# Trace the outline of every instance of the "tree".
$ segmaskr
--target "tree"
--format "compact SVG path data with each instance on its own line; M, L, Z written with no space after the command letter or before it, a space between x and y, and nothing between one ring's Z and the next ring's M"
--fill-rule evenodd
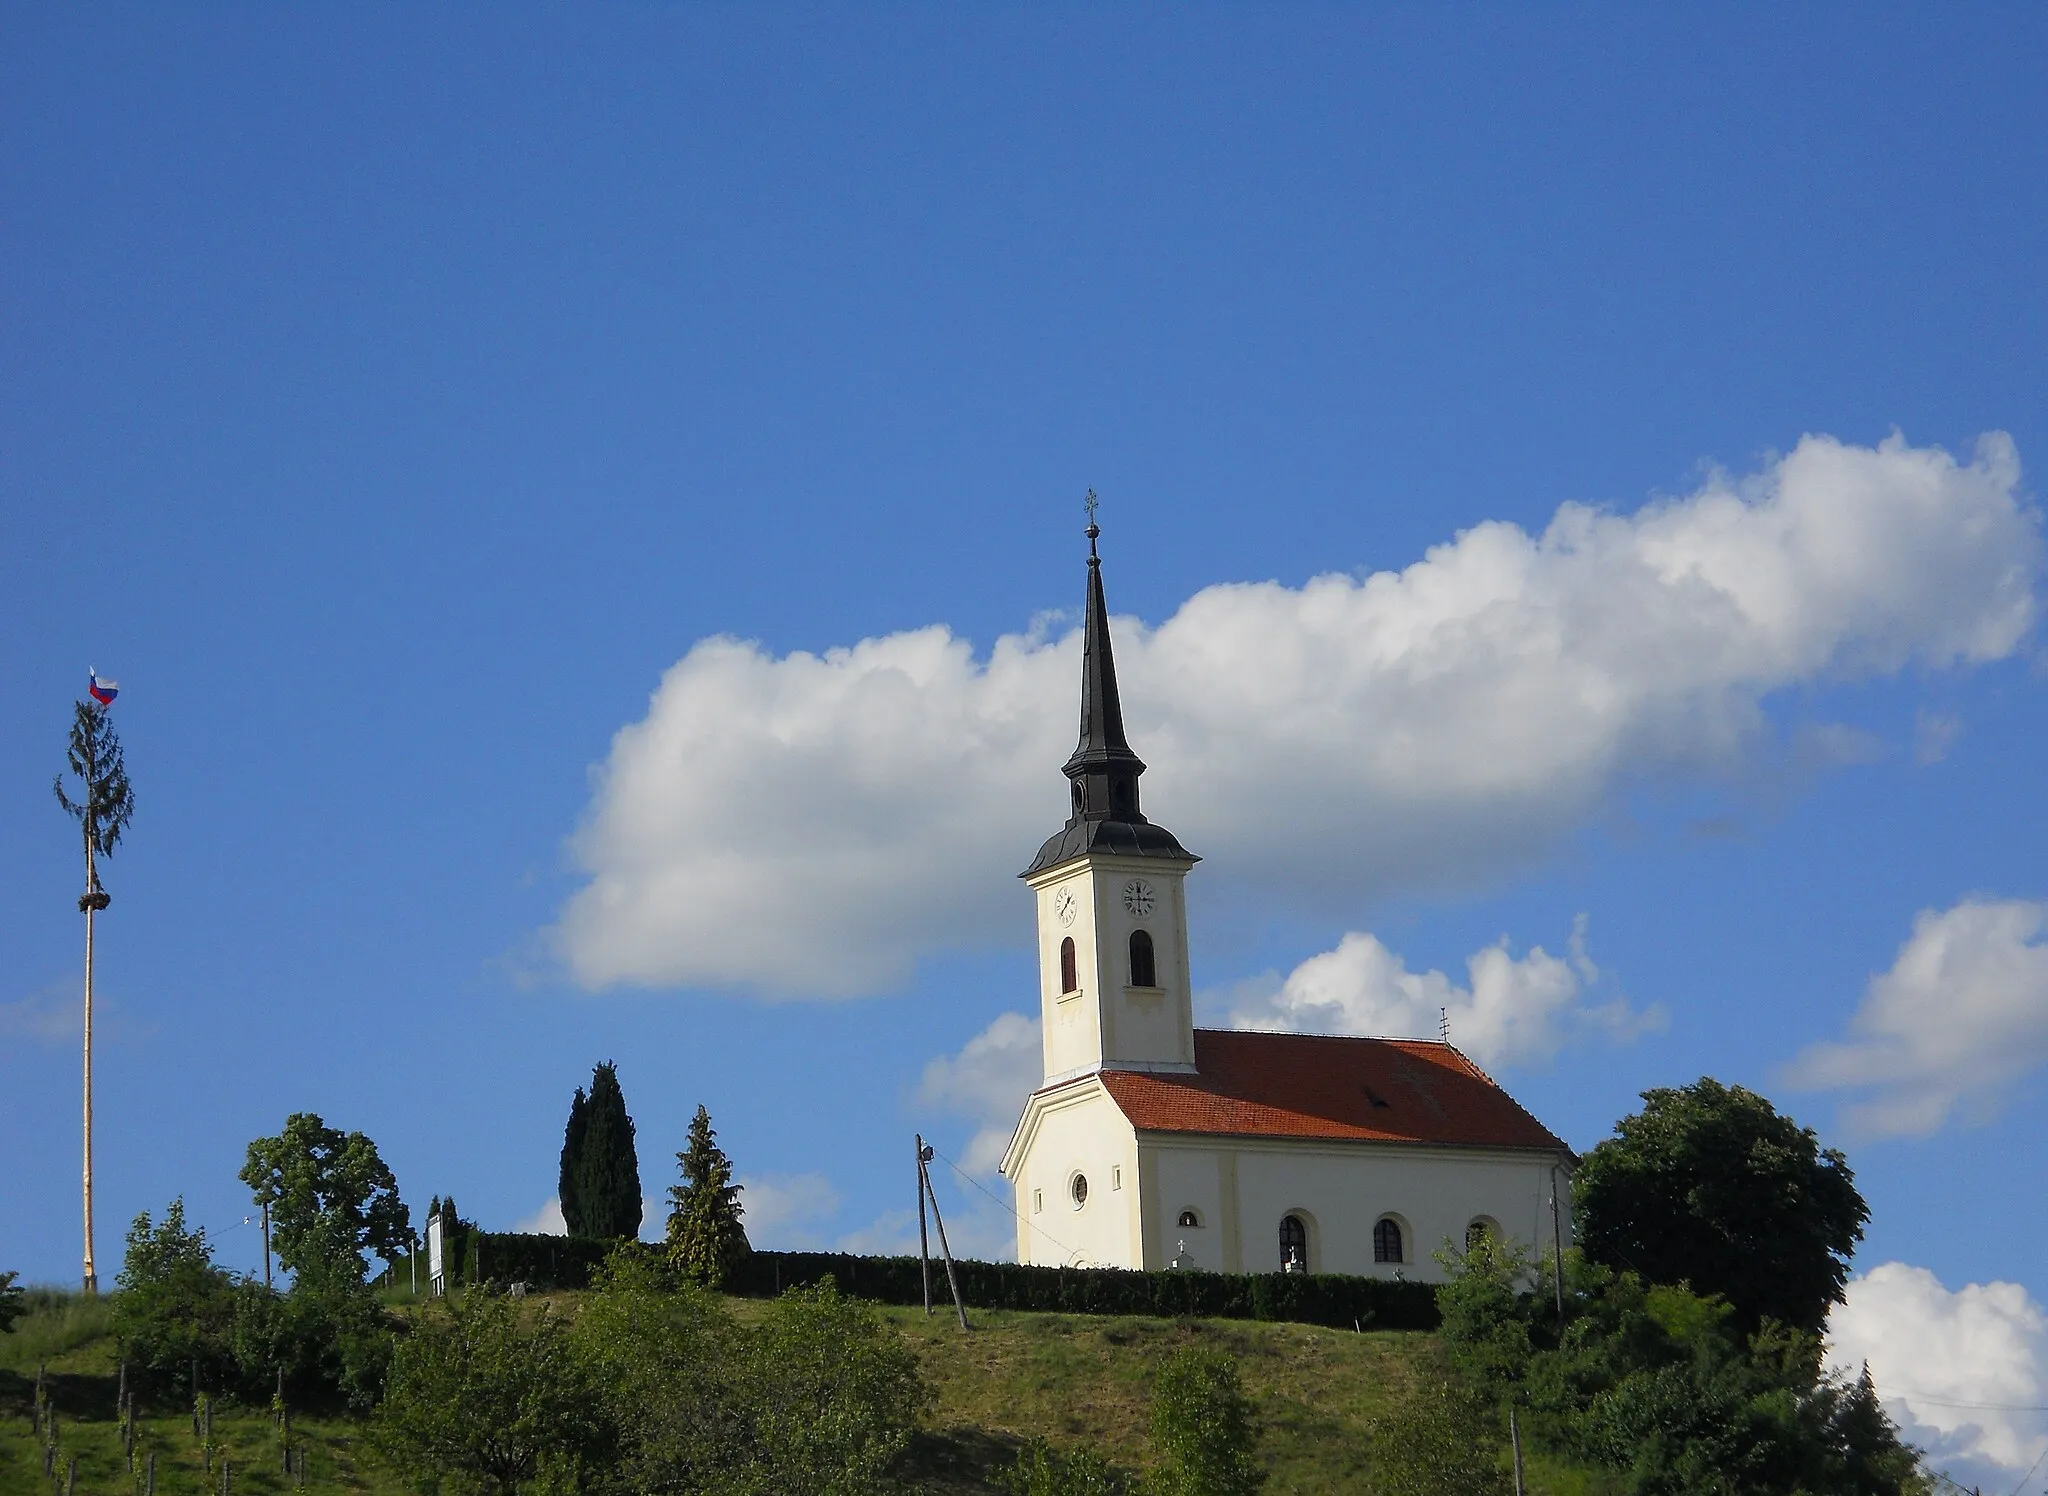
M686 1149L676 1155L685 1182L668 1190L672 1205L667 1224L666 1243L670 1266L686 1277L715 1289L722 1285L751 1251L741 1219L745 1208L737 1200L742 1188L731 1183L731 1162L717 1144L706 1108L700 1104L690 1125Z
M558 1185L558 1200L568 1234L574 1236L587 1236L585 1225L586 1216L581 1191L581 1164L588 1119L586 1092L579 1085L574 1093L565 1129L564 1141L560 1157Z
M125 1355L147 1377L164 1386L183 1379L196 1365L215 1387L233 1371L236 1307L232 1277L214 1263L204 1228L187 1227L182 1199L172 1200L159 1222L146 1211L136 1215L127 1235L124 1260L113 1305L113 1328Z
M565 1135L560 1196L565 1222L571 1235L601 1238L638 1238L643 1209L633 1123L627 1111L614 1064L608 1060L594 1067L590 1089L580 1108L574 1101Z
M1062 1453L1043 1440L1034 1438L1019 1452L1014 1464L998 1472L998 1480L1006 1496L1127 1496L1133 1489L1130 1477L1093 1450L1082 1446Z
M490 1492L510 1496L537 1483L551 1490L575 1490L587 1485L587 1473L610 1464L614 1431L598 1391L562 1328L550 1316L522 1317L508 1297L480 1292L445 1302L445 1310L421 1316L394 1352L385 1394L372 1427L372 1439L389 1460L423 1488Z
M1778 1113L1762 1095L1704 1078L1690 1087L1644 1091L1644 1110L1617 1123L1616 1134L1586 1156L1575 1181L1575 1230L1588 1258L1616 1269L1631 1269L1653 1283L1688 1284L1700 1295L1721 1295L1732 1305L1744 1329L1754 1329L1766 1318L1818 1334L1832 1304L1842 1302L1850 1258L1870 1215L1841 1152L1820 1148L1815 1134Z
M133 816L134 802L121 745L103 703L82 701L76 703L67 756L69 771L80 779L82 798L74 802L67 793L61 773L52 784L59 805L81 825L87 885L77 904L85 919L83 1114L83 1288L88 1293L96 1293L98 1284L94 1251L92 1046L95 915L111 905L98 876L97 861L111 856Z
M17 1270L0 1272L0 1334L11 1333L15 1322L26 1310L24 1290L16 1284Z
M1492 1410L1464 1390L1447 1382L1432 1382L1409 1392L1392 1414L1373 1422L1368 1442L1372 1475L1365 1488L1374 1496L1505 1496L1511 1485L1498 1460L1498 1443L1485 1431L1492 1420Z
M296 1113L288 1117L282 1135L252 1140L240 1178L251 1188L258 1203L270 1209L273 1238L280 1262L302 1282L313 1280L340 1287L361 1287L365 1268L362 1252L369 1250L387 1262L396 1262L410 1246L410 1215L399 1197L393 1176L367 1135L329 1128L317 1114Z
M1267 1475L1254 1456L1260 1430L1255 1406L1241 1389L1235 1361L1226 1355L1191 1347L1176 1353L1162 1365L1155 1382L1152 1429L1155 1447L1162 1460L1155 1488L1165 1496L1250 1496L1264 1484Z

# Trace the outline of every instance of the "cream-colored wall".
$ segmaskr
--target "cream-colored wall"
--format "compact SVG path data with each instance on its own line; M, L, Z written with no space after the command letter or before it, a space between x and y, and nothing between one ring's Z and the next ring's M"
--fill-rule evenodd
M1044 1078L1049 1081L1107 1064L1112 1066L1189 1068L1193 1066L1192 1013L1184 883L1187 867L1148 859L1092 855L1041 875L1031 883L1037 895ZM1146 990L1129 986L1128 943L1133 930L1145 928L1153 938L1157 986ZM1158 901L1150 916L1137 919L1124 907L1123 889L1136 877L1152 886ZM1075 939L1079 989L1071 995L1061 992L1059 949L1064 938ZM1072 889L1078 905L1072 925L1061 925L1054 910L1061 889Z
M1561 1160L1551 1155L1485 1150L1439 1149L1403 1144L1329 1144L1247 1139L1215 1140L1153 1134L1140 1139L1141 1175L1151 1184L1144 1206L1146 1253L1122 1262L1123 1266L1167 1267L1183 1240L1193 1266L1218 1271L1271 1271L1280 1268L1279 1223L1284 1214L1299 1213L1310 1226L1310 1270L1391 1277L1397 1268L1410 1280L1439 1281L1445 1276L1433 1255L1446 1239L1461 1247L1468 1224L1483 1217L1538 1256L1551 1249L1551 1165ZM1403 1223L1404 1263L1374 1263L1371 1233L1379 1218L1391 1214ZM1560 1226L1569 1245L1568 1187L1559 1169ZM1194 1208L1201 1224L1192 1230L1176 1224L1181 1210Z
M1123 1265L1143 1259L1137 1153L1135 1131L1097 1082L1077 1082L1048 1098L1033 1098L1005 1168L1015 1184L1019 1262L1047 1265ZM1089 1186L1086 1204L1077 1209L1071 1200L1070 1183L1076 1172L1086 1176Z

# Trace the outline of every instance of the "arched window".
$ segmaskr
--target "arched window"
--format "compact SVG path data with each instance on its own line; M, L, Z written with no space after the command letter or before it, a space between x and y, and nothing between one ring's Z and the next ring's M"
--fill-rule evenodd
M1201 1224L1197 1212L1192 1209L1184 1209L1178 1216L1177 1227L1184 1229L1199 1229Z
M1061 989L1063 993L1071 993L1078 990L1078 985L1075 942L1072 937L1067 937L1062 940L1060 951Z
M1075 1210L1085 1206L1089 1192L1088 1180L1084 1174L1076 1173L1070 1181L1070 1196Z
M1157 986L1154 946L1150 934L1142 929L1132 932L1129 941L1130 973L1130 984L1134 987L1149 988Z
M1469 1223L1465 1235L1465 1247L1468 1254L1479 1251L1491 1240L1497 1236L1497 1228L1491 1220L1483 1218L1476 1218Z
M1290 1213L1281 1219L1279 1231L1280 1259L1283 1271L1306 1272L1308 1265L1308 1235L1306 1225L1299 1216Z
M1400 1263L1404 1262L1403 1239L1400 1224L1390 1217L1383 1217L1376 1224L1373 1230L1374 1261L1378 1263Z

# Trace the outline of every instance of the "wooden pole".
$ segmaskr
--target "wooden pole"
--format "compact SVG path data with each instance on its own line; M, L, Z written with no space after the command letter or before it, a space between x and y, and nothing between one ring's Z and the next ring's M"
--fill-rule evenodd
M265 1280L266 1289L272 1288L272 1257L269 1203L265 1199L262 1203L262 1225L264 1256Z
M919 1171L924 1193L929 1199L934 1222L938 1232L949 1285L962 1331L971 1330L958 1282L954 1261L951 1255L946 1232L935 1194L930 1184L928 1168L921 1156Z
M916 1147L918 1182L917 1198L923 1290L924 1310L928 1318L933 1313L931 1271L926 1215L926 1187L925 1168L928 1154L920 1134L916 1134Z
M1552 1219L1555 1262L1555 1282L1556 1304L1561 1334L1564 1316L1563 1273L1561 1226L1557 1184L1557 1167L1553 1165L1551 1171L1551 1189L1550 1206Z
M87 888L85 903L86 938L85 943L83 1032L83 1146L82 1169L83 1215L83 1289L86 1294L97 1294L97 1281L94 1244L93 1173L93 1100L92 1067L94 938L98 891L93 853L92 786L88 784L85 841Z
M1516 1411L1511 1405L1510 1410L1510 1428L1513 1457L1514 1491L1516 1496L1524 1496L1524 1470L1522 1449L1519 1433Z

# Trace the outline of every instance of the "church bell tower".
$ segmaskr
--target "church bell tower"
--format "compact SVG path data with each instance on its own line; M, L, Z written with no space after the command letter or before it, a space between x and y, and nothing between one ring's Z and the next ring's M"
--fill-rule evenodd
M1167 829L1147 821L1140 808L1139 779L1146 767L1126 741L1114 665L1091 495L1079 743L1063 769L1071 784L1071 815L1062 829L1046 841L1022 876L1036 893L1045 1084L1104 1069L1193 1072L1195 1067L1184 881L1197 859Z

